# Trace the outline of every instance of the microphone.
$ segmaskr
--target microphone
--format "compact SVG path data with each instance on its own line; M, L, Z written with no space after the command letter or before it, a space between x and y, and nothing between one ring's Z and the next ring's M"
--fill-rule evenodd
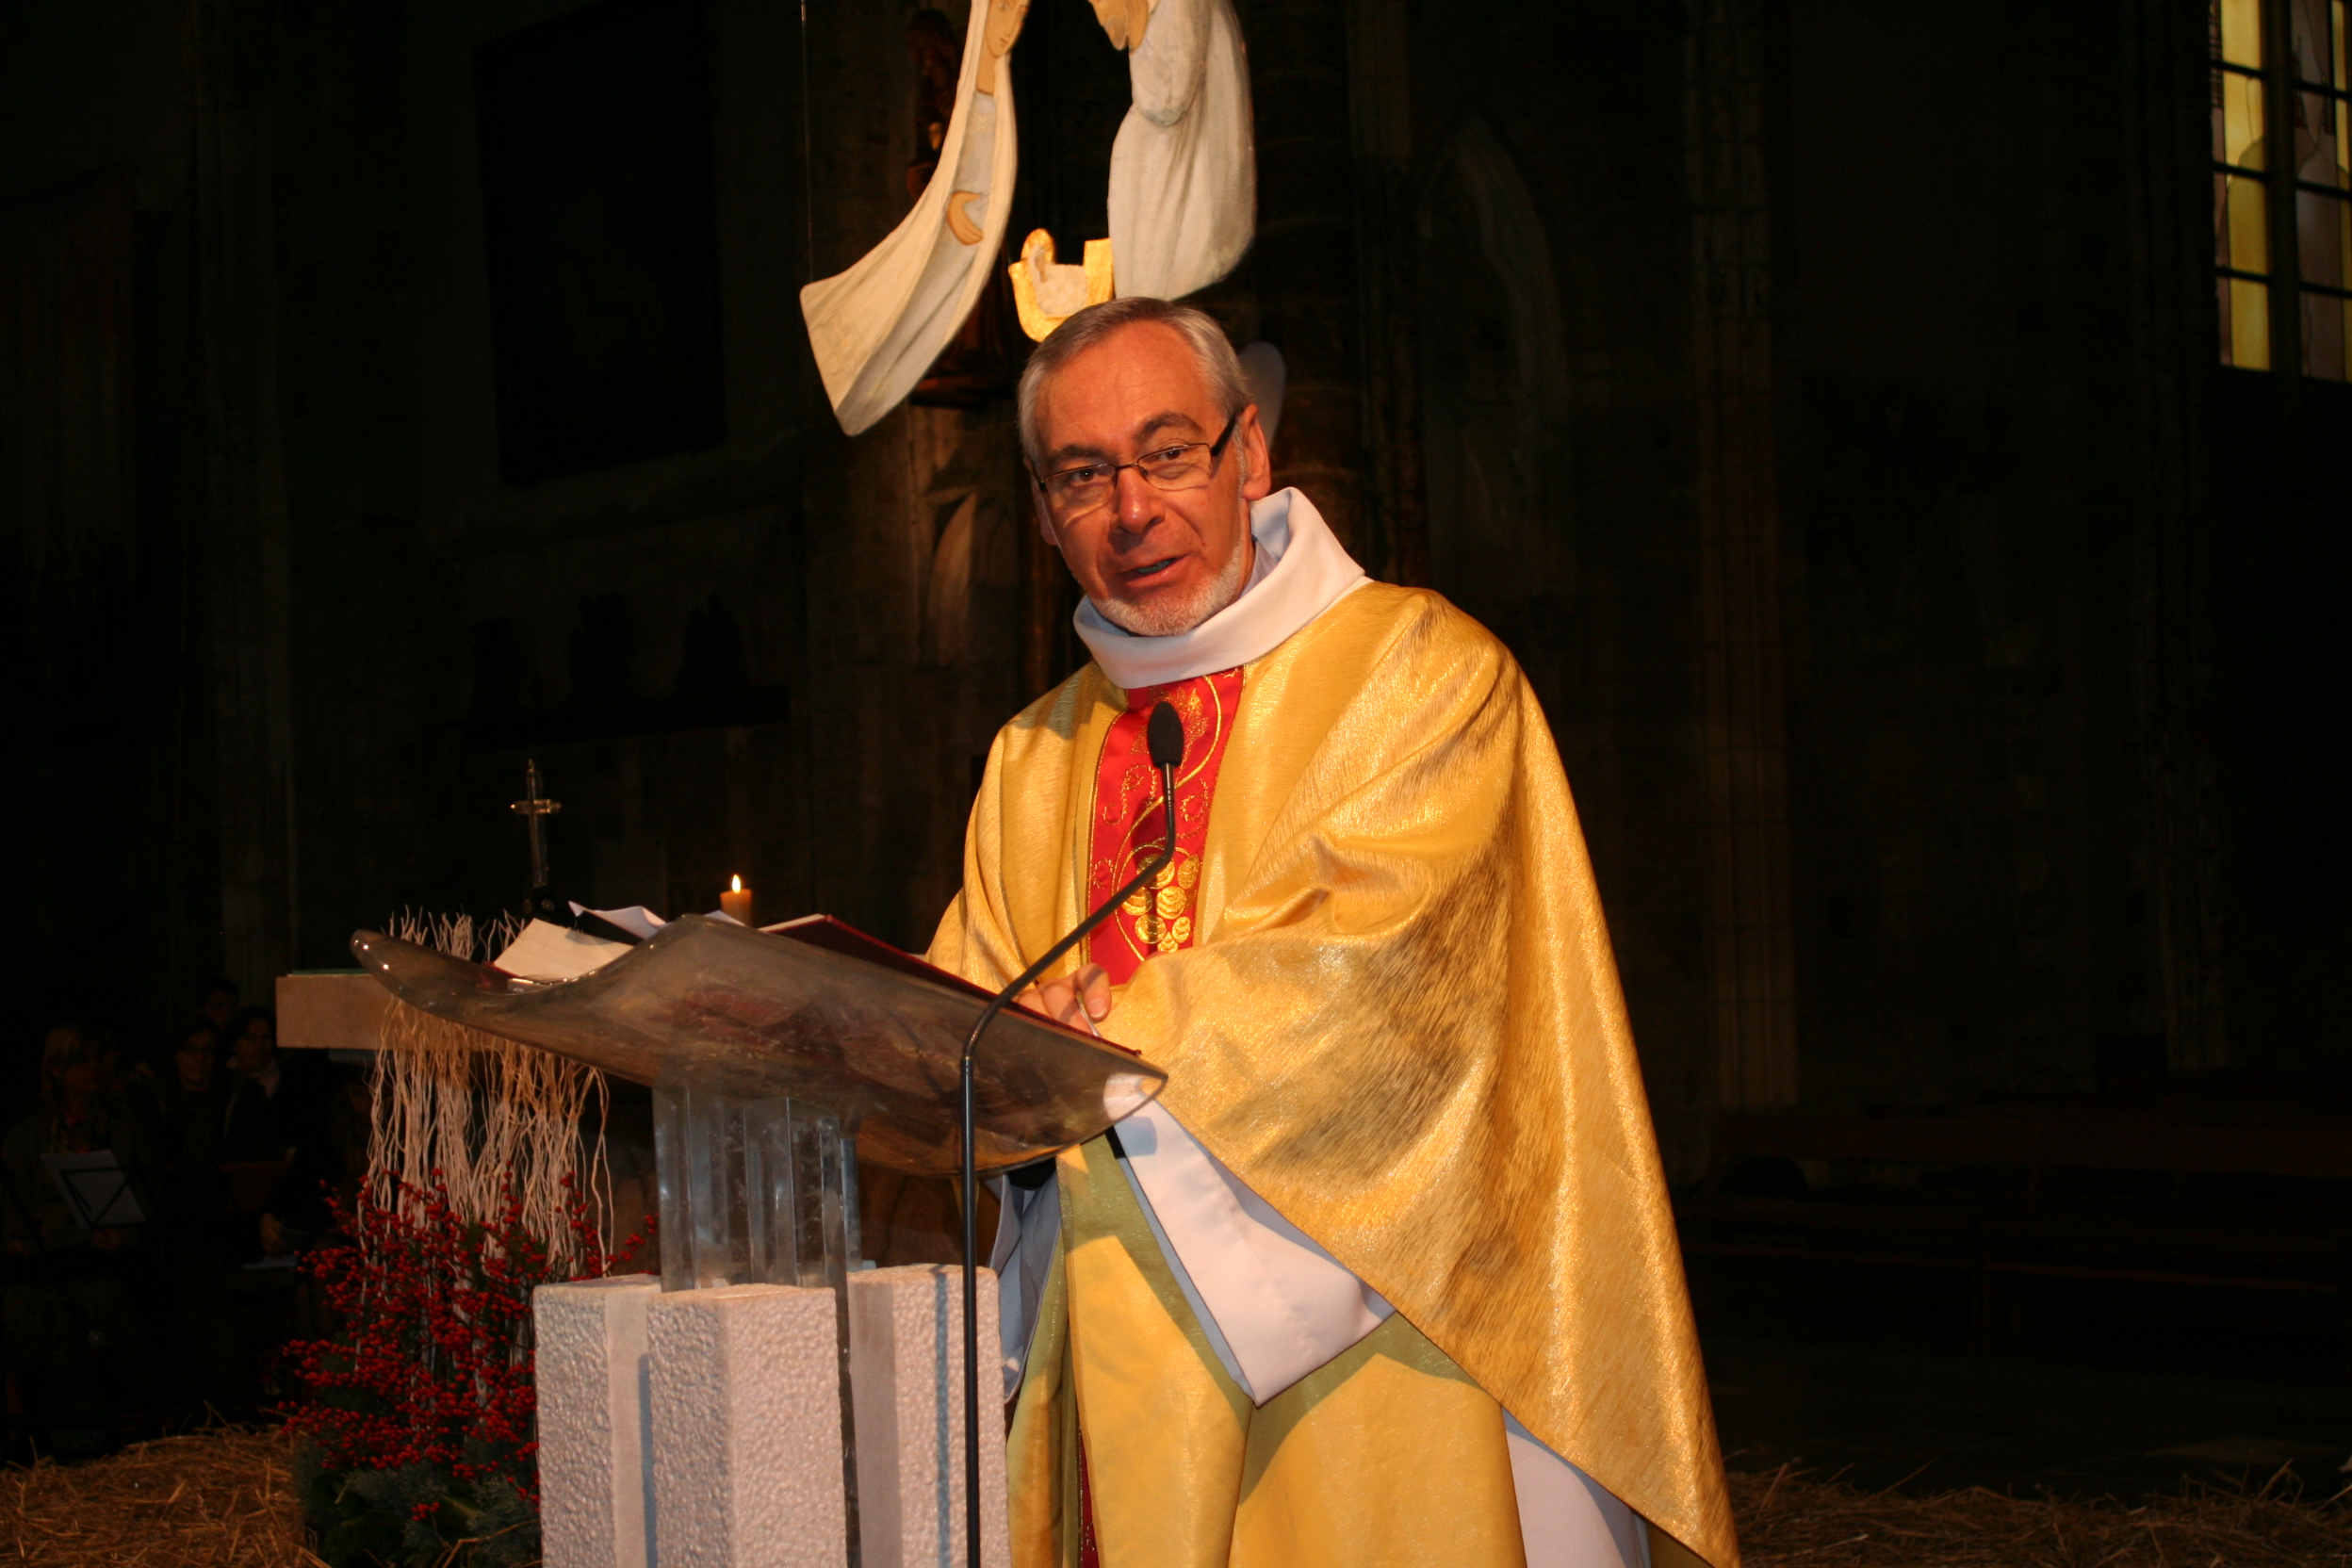
M1164 701L1155 706L1147 722L1148 747L1152 761L1157 767L1171 770L1181 766L1184 749L1184 736L1182 722L1172 706Z
M978 1339L976 1318L976 1179L974 1165L974 1054L985 1031L1004 1007L1112 914L1126 899L1151 883L1172 860L1176 844L1175 783L1184 752L1184 726L1175 710L1165 700L1154 707L1146 724L1150 760L1159 771L1164 815L1164 839L1156 856L1132 879L1115 891L986 1004L963 1046L959 1067L960 1197L961 1200L966 1520L969 1568L982 1568Z

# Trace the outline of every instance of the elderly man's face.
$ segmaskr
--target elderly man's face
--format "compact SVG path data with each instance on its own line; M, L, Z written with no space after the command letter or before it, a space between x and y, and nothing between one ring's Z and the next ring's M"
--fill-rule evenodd
M1131 467L1119 471L1110 498L1085 513L1057 517L1039 494L1040 522L1047 539L1058 547L1083 590L1110 621L1140 635L1168 635L1188 629L1233 602L1250 565L1249 504L1270 492L1270 471L1264 435L1253 406L1244 411L1204 486L1189 490L1158 490ZM1189 347L1177 331L1155 321L1126 326L1063 367L1040 390L1037 416L1043 475L1091 463L1123 464L1175 443L1215 442L1227 420Z

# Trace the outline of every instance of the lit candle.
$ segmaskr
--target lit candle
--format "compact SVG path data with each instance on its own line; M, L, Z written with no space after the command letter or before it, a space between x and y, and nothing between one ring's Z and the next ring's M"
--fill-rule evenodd
M741 874L731 877L731 888L720 895L721 906L724 912L747 926L753 924L753 892L744 887Z

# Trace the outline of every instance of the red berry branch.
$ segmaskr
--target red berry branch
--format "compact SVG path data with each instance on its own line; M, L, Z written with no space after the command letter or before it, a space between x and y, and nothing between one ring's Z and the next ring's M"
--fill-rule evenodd
M288 1427L314 1445L327 1472L375 1471L429 1465L462 1482L502 1477L537 1506L535 1410L531 1327L533 1288L563 1277L597 1278L627 1266L645 1244L645 1233L633 1233L610 1256L585 1203L568 1190L564 1221L577 1242L580 1267L575 1275L551 1266L548 1248L524 1227L522 1196L510 1185L502 1209L486 1224L458 1215L437 1173L423 1189L395 1180L381 1195L364 1188L350 1209L331 1198L337 1227L351 1241L312 1254L305 1265L345 1328L335 1338L289 1345L287 1358L312 1397L290 1413Z

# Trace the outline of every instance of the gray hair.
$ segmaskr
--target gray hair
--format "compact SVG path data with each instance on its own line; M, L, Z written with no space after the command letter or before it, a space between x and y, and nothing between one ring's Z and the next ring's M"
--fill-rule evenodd
M1236 415L1252 400L1233 347L1217 322L1200 308L1156 298L1137 296L1110 300L1072 313L1033 351L1019 383L1017 400L1020 440L1026 462L1034 473L1042 459L1037 409L1045 381L1075 358L1121 329L1139 322L1157 322L1175 330L1192 351L1212 397L1225 414Z

